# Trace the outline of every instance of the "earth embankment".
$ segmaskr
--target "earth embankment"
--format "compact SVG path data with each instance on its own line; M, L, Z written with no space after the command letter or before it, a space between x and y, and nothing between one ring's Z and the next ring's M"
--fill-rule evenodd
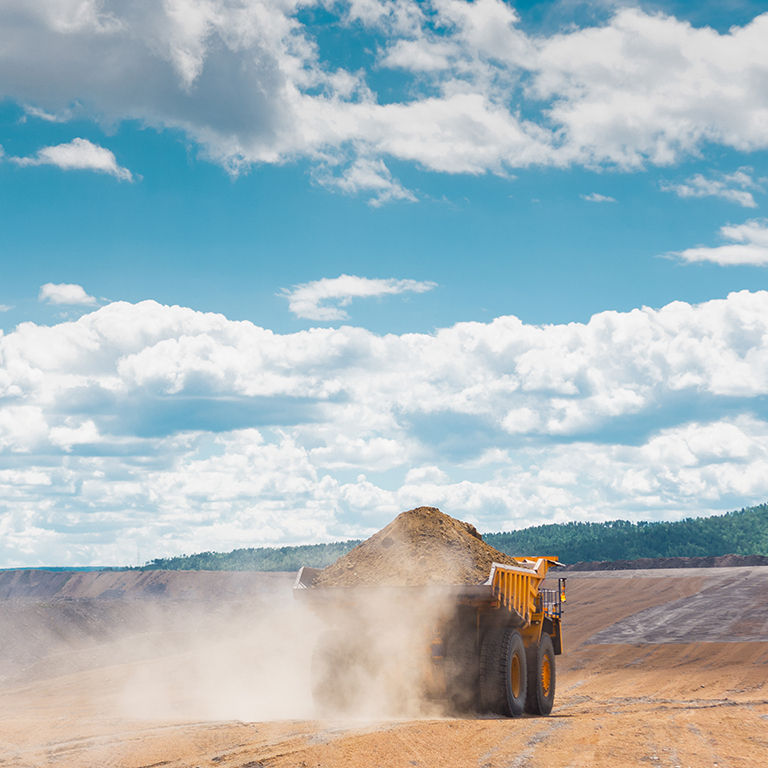
M39 569L0 570L0 600L59 599L121 599L216 600L229 600L265 595L273 595L281 590L288 590L296 574L283 572L169 571L158 570L100 571L52 571Z
M578 562L567 565L566 571L570 572L574 571L627 570L709 568L734 567L768 566L768 557L760 555L744 555L729 554L720 556L643 558L634 560L623 559L611 561L586 561Z

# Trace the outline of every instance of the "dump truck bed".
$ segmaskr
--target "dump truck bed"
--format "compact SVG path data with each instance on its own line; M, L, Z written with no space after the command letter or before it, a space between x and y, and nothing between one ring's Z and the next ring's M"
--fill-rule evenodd
M294 587L294 598L312 605L343 602L367 602L379 595L390 595L421 597L449 598L455 601L492 606L498 601L490 584L473 585L387 586L331 587L316 588L311 585L315 575L321 570L303 567L299 572Z
M521 566L493 563L486 583L471 585L380 586L338 587L313 587L314 582L321 569L302 567L294 585L294 597L306 603L315 611L349 609L389 596L404 600L443 600L452 604L491 609L506 609L511 615L513 624L526 627L530 622L533 614L542 611L540 586L550 565L558 564L554 558L539 558L535 560L520 559Z

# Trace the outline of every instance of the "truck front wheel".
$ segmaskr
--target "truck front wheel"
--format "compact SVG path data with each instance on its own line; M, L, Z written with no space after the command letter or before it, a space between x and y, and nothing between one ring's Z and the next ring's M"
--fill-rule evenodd
M490 629L486 634L482 644L480 664L480 685L482 702L485 710L499 715L516 717L522 715L525 707L527 691L527 674L526 653L523 641L519 631L506 627L496 627Z
M553 644L550 635L542 633L539 643L531 643L527 650L527 690L526 711L532 714L547 715L551 713L554 701L555 691L555 660Z

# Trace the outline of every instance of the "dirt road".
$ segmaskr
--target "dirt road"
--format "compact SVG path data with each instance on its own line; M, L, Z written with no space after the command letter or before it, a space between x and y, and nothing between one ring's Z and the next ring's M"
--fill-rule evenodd
M288 767L410 768L414 766L499 768L649 766L764 768L768 763L768 568L578 573L569 577L564 655L558 658L558 691L554 713L549 718L495 719L446 719L426 713L420 720L314 721L306 683L308 646L318 629L316 620L298 613L299 606L240 593L238 603L227 606L186 602L111 603L114 617L100 619L100 633L69 632L63 644L47 633L48 653L43 653L40 626L61 605L35 601L4 603L0 638L6 659L22 655L22 632L7 627L22 615L29 635L39 638L37 656L11 666L0 686L0 766L74 766L283 768ZM130 623L121 633L106 624Z

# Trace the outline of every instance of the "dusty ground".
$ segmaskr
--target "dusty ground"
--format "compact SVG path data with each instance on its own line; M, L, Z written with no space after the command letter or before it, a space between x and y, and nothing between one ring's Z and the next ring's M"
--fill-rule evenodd
M338 722L313 720L306 685L307 649L319 626L286 600L288 580L271 584L278 599L270 600L256 588L251 602L245 592L231 605L174 601L102 604L97 633L85 631L70 609L71 626L57 642L51 618L63 615L57 600L7 601L1 606L0 643L5 659L19 658L0 683L0 766L117 766L131 768L155 766L266 768L330 766L360 768L428 766L498 768L549 766L719 766L764 768L768 762L768 568L570 573L564 655L558 658L558 696L550 718L494 719L425 719ZM33 641L36 654L22 653L25 635ZM23 618L26 630L8 628ZM112 624L130 624L118 633Z

